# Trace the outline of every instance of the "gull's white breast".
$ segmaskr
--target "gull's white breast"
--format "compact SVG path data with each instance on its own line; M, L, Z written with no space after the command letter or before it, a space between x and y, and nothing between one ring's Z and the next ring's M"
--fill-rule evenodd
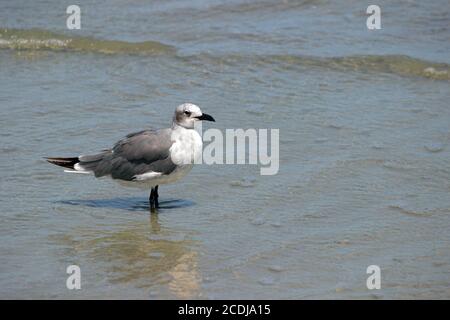
M171 139L173 143L170 149L170 154L172 162L178 165L187 165L196 163L200 163L202 152L202 140L199 134L196 130L192 129L186 129L179 126L175 129L174 129L171 135Z

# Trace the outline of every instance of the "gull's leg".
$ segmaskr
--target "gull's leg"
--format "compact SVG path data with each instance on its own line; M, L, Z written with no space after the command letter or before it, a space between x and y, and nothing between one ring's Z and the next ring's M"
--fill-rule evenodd
M154 197L155 207L158 208L159 208L159 204L158 197L159 199L158 190L158 185L153 189L155 190Z
M155 209L155 189L153 188L151 188L151 190L149 198L150 209L153 210Z

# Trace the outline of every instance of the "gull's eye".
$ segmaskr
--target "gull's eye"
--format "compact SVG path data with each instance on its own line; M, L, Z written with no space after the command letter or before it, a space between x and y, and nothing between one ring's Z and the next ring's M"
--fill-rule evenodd
M184 111L185 115L190 116L191 114L191 112L189 111Z

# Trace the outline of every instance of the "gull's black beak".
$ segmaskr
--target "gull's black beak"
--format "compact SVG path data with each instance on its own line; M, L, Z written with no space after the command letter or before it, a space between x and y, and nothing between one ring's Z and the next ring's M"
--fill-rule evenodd
M201 116L197 117L197 119L202 120L211 121L215 122L215 119L211 116L205 113L204 112Z

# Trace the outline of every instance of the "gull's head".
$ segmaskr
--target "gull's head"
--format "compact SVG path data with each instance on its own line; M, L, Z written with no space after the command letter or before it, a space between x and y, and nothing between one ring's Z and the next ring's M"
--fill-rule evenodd
M193 129L196 121L204 120L211 121L215 121L213 117L207 114L202 112L200 108L196 105L189 103L185 103L180 105L176 108L173 121L178 125L188 129Z

